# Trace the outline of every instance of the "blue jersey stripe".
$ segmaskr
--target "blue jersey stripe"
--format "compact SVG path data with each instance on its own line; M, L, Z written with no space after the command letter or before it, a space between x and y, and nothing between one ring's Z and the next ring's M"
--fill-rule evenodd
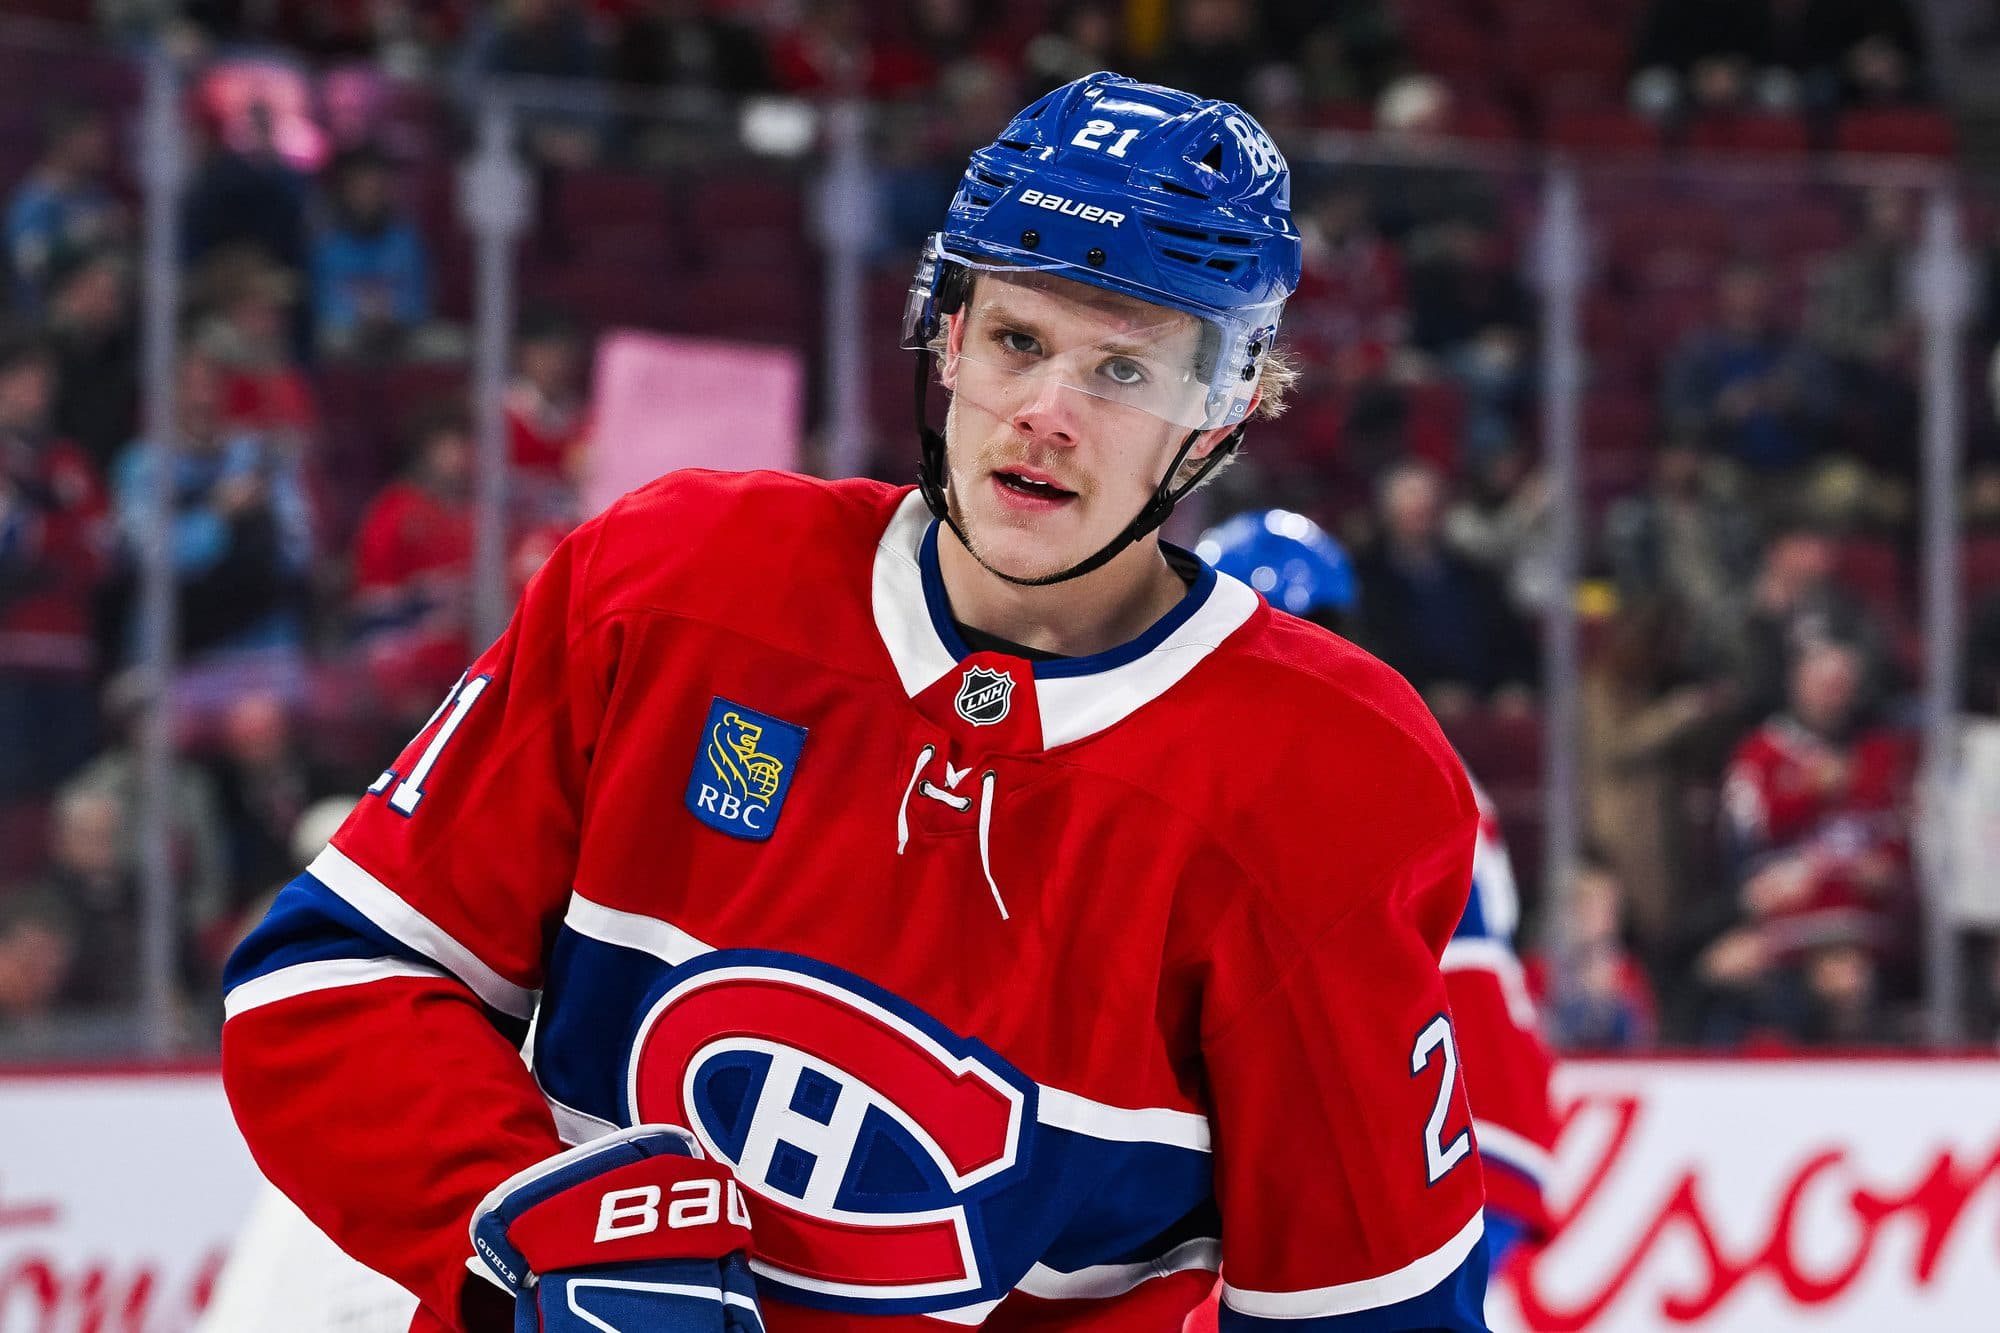
M390 936L309 873L299 875L279 893L265 917L231 955L224 968L224 993L243 983L296 964L334 959L394 957L436 967L436 962Z
M236 948L224 966L223 990L225 995L246 983L299 964L346 959L397 958L438 971L438 962L386 933L310 873L300 874L280 892L264 918ZM486 1018L516 1046L526 1040L527 1022L482 1004Z

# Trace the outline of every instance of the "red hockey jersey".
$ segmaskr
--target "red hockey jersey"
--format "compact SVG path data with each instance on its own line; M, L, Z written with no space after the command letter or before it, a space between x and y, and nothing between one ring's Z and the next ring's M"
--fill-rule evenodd
M1519 916L1519 901L1512 867L1497 818L1484 792L1475 787L1482 819L1474 857L1472 889L1464 914L1442 957L1442 964L1464 1059L1464 1075L1473 1111L1477 1147L1483 1165L1490 1211L1511 1216L1528 1236L1541 1237L1549 1225L1543 1198L1556 1132L1550 1097L1552 1062L1513 942Z
M230 962L223 1070L239 1122L265 1172L348 1251L419 1295L418 1328L455 1327L473 1205L506 1175L615 1125L665 1121L688 1126L752 1191L764 1317L775 1333L897 1328L1169 1329L1223 1274L1228 1328L1482 1329L1483 1191L1438 960L1464 910L1477 812L1460 766L1410 688L1381 664L1204 567L1180 605L1132 643L1095 657L1035 663L964 647L936 565L937 529L916 494L869 482L681 472L635 493L571 536L530 587L512 624ZM516 1050L532 1015L529 1067Z

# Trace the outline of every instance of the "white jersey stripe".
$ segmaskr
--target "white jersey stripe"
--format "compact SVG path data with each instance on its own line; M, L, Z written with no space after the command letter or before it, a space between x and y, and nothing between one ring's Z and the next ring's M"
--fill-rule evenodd
M1041 1123L1106 1141L1163 1144L1203 1152L1211 1151L1211 1131L1207 1118L1197 1113L1165 1108L1123 1108L1102 1103L1042 1084L1037 1119Z
M405 959L384 957L372 959L330 959L295 964L238 984L225 994L225 1019L298 995L398 977L449 979L445 971Z
M977 1327L983 1324L992 1313L1001 1303L1001 1298L941 1311L926 1312L922 1317L961 1327Z
M308 866L308 872L387 934L446 968L491 1008L525 1021L533 1014L536 992L506 980L469 949L424 916L381 881L330 845Z
M1016 1286L1016 1290L1043 1299L1108 1299L1121 1296L1152 1279L1187 1270L1218 1271L1221 1263L1221 1244L1217 1238L1196 1238L1185 1242L1156 1259L1125 1264L1107 1264L1066 1272L1037 1263Z
M569 1106L551 1096L543 1088L543 1097L549 1108L559 1136L567 1145L579 1146L617 1132L620 1126Z
M1255 1317L1278 1319L1304 1319L1348 1315L1392 1305L1426 1293L1448 1278L1464 1261L1484 1235L1483 1209L1455 1236L1438 1249L1391 1272L1376 1277L1302 1291L1272 1292L1243 1289L1224 1282L1222 1299L1232 1310Z
M1553 1165L1552 1154L1525 1137L1496 1123L1475 1118L1473 1123L1478 1150L1483 1157L1491 1157L1528 1176L1539 1185L1548 1177Z
M711 947L662 919L611 908L573 893L564 920L565 925L581 934L601 942L639 950L676 966L713 951Z
M1440 970L1447 973L1458 971L1485 971L1491 973L1499 982L1509 1015L1516 1026L1531 1031L1536 1030L1539 1022L1519 958L1507 944L1498 940L1472 937L1459 937L1448 941L1440 960Z

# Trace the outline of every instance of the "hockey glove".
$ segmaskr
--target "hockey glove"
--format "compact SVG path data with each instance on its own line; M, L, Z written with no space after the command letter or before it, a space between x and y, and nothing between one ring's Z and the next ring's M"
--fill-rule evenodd
M746 1255L751 1242L750 1219L742 1192L727 1167L704 1158L691 1133L679 1127L648 1125L625 1130L550 1158L500 1184L475 1211L470 1232L480 1260L515 1294L515 1333L763 1333Z

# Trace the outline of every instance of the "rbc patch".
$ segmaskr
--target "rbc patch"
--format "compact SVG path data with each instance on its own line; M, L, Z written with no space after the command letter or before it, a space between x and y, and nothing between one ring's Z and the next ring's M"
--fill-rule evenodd
M716 696L713 701L686 794L686 806L703 824L736 838L760 841L770 838L788 790L807 730Z

